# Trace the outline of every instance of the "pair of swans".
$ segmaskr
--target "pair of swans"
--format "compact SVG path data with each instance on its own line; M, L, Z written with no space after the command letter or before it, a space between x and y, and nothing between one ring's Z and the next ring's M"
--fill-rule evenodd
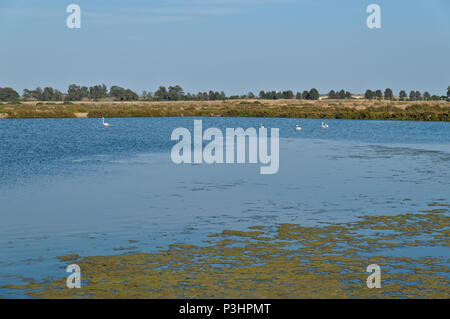
M328 124L327 124L323 122L322 121L321 125L323 129L327 129L329 128ZM302 129L303 128L298 125L296 125L296 131L301 131Z
M298 125L296 125L296 129L295 127L296 131L301 131L302 129L303 128ZM265 125L261 124L260 128L264 128L264 126Z

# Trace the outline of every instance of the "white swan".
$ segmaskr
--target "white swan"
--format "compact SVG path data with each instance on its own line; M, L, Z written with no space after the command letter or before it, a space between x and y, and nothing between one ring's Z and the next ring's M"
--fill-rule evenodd
M327 124L323 122L322 121L322 125L321 123L323 129L328 129L329 125L328 127L328 124Z
M111 124L107 123L104 121L104 117L103 116L102 121L104 127L109 127L110 125Z
M296 125L296 129L297 131L301 131L303 129L298 125Z
M264 128L264 126L265 125L261 124L260 128Z

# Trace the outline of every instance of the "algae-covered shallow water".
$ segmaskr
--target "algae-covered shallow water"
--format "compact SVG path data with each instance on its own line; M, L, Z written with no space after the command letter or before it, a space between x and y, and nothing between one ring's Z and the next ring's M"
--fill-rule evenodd
M194 118L124 118L107 120L113 126L105 130L98 119L0 120L0 287L0 297L50 297L56 295L70 297L68 291L42 288L58 286L67 274L64 268L73 258L81 265L85 280L92 282L80 296L171 297L379 297L381 292L367 292L365 267L375 260L386 272L385 297L449 297L442 284L448 283L448 208L450 189L450 123L330 120L328 131L321 130L320 119L203 118L203 127L259 127L262 121L266 127L280 127L280 169L277 175L259 175L259 164L233 165L174 165L170 159L171 131L180 126L192 129ZM31 282L43 289L40 295L32 291L33 285L21 290L17 287ZM99 263L111 265L108 270L96 267ZM147 280L144 286L125 284ZM224 266L224 254L233 260ZM304 127L301 132L295 131L296 123ZM404 274L393 275L394 269L400 269ZM412 285L407 285L399 280L407 278ZM78 257L56 258L73 254ZM158 271L159 281L151 271ZM200 265L192 262L204 259ZM247 235L249 231L262 233ZM129 265L143 265L141 269Z

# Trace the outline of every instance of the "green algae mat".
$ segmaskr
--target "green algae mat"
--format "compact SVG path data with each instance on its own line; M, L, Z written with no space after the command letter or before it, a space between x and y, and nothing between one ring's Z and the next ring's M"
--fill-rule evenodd
M65 266L74 262L82 268L82 287L78 289L67 289L65 278L31 282L25 285L9 285L2 288L23 290L29 297L42 298L450 298L448 247L450 243L449 216L446 204L433 203L429 210L414 214L403 214L391 216L366 216L350 223L324 223L320 226L309 227L293 224L282 224L270 226L254 226L244 231L225 230L205 238L203 246L173 245L168 249L152 253L138 253L109 256L87 256L69 255L59 257ZM366 284L367 277L371 274L365 271L370 264L378 264L381 270L381 288L369 289ZM443 252L440 257L426 257L431 246Z

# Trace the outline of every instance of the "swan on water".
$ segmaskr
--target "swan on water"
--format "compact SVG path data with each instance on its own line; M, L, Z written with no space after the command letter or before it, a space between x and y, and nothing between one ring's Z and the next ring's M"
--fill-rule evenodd
M104 127L109 127L110 125L110 124L105 122L104 118L103 116L102 121Z
M323 122L322 121L322 125L321 123L323 129L328 129L329 125L328 127L328 124L327 124Z
M301 131L303 129L298 125L296 125L296 129L297 131Z

